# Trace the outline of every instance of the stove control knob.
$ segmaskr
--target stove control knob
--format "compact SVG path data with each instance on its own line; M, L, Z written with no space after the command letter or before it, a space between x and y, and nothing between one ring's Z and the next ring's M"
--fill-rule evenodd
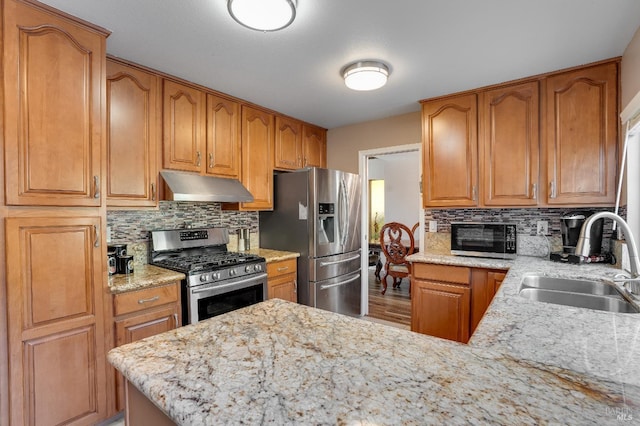
M245 272L253 272L253 265L247 265L245 268Z
M231 276L235 276L237 273L236 269L230 269L229 271L229 275Z
M208 274L201 274L199 278L201 282L203 282L207 281L208 276L206 275Z
M256 265L255 266L255 270L258 271L262 271L262 265L258 264Z
M220 273L218 272L214 272L216 273L212 273L212 279L216 280L219 279L220 279Z

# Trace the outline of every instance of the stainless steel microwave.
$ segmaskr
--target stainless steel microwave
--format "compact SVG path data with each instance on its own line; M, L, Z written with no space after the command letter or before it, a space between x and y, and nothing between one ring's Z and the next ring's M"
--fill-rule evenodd
M504 259L512 259L516 258L517 252L517 233L515 224L499 223L458 222L460 223L451 223L451 254L456 255L495 258Z

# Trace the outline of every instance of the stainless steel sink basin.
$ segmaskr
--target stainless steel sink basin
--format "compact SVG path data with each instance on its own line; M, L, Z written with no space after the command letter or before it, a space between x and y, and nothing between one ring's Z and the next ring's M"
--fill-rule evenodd
M572 306L604 311L622 313L640 313L638 307L625 298L622 294L614 285L599 281L564 278L557 278L531 274L523 277L519 290L519 295L530 300L568 306Z

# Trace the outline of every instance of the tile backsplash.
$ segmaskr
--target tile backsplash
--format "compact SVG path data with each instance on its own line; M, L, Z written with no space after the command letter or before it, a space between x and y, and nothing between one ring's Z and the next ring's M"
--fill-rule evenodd
M182 202L160 201L158 209L136 210L107 210L107 225L111 231L111 244L128 244L128 253L134 255L136 264L146 263L148 254L149 231L161 229L173 229L191 227L227 227L231 236L239 228L249 228L252 240L257 237L259 223L258 212L227 211L221 209L221 203Z

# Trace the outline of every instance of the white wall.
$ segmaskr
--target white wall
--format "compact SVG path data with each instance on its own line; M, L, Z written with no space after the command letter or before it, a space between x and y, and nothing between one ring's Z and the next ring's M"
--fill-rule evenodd
M415 223L419 221L420 212L419 199L419 163L418 152L409 152L380 156L378 160L384 164L385 198L385 222L399 222L404 224L411 228Z

